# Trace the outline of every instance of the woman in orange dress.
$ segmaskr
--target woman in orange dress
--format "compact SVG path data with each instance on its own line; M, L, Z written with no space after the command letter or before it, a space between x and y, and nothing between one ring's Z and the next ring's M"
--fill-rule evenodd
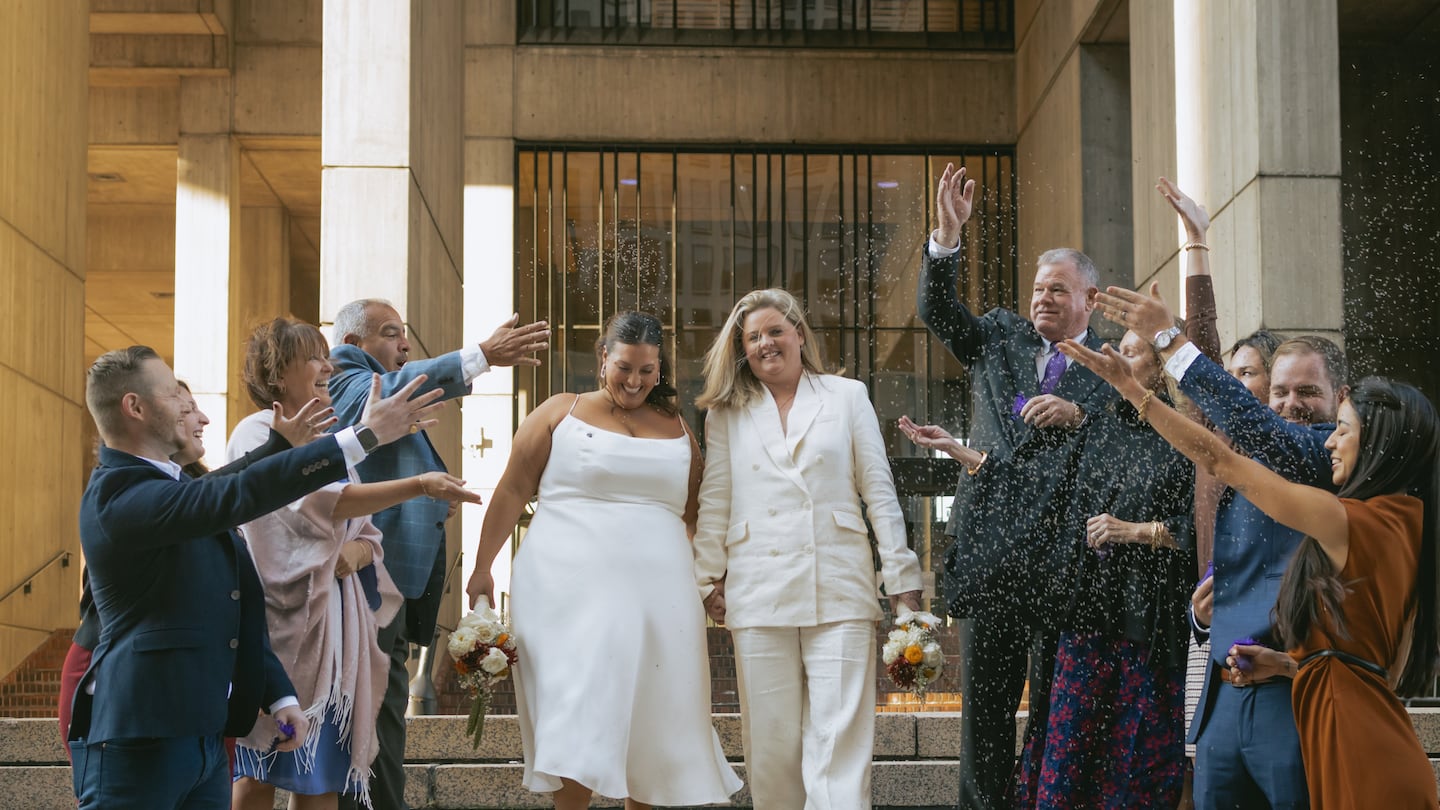
M1440 505L1440 432L1433 405L1414 387L1373 377L1363 380L1339 407L1336 429L1327 442L1337 494L1291 482L1225 446L1219 438L1150 396L1109 346L1103 355L1068 341L1060 349L1110 382L1168 440L1205 470L1238 490L1273 519L1307 534L1285 574L1277 609L1277 625L1289 653L1236 641L1227 658L1233 685L1241 687L1272 676L1293 676L1292 701L1312 803L1319 808L1436 808L1436 778L1397 694L1420 694L1434 674L1437 655L1437 509Z

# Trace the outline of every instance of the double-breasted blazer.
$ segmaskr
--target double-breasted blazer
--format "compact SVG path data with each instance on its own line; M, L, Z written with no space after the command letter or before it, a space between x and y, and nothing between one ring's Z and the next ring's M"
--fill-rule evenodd
M244 543L232 528L276 509L345 475L345 458L336 440L328 437L256 462L236 475L177 480L144 459L105 447L81 501L80 534L101 627L99 643L74 699L70 737L94 744L118 738L204 736L223 732L229 736L245 736L254 725L258 711L295 691L269 644L262 587Z
M841 621L882 619L867 516L873 529L885 590L893 594L922 588L919 560L907 544L904 523L877 418L863 383L837 376L806 374L801 379L788 418L788 431L782 429L775 400L762 385L762 397L747 407L713 410L707 416L705 473L699 496L699 519L694 543L697 581L704 596L725 577L726 624L733 628L768 627L806 627Z

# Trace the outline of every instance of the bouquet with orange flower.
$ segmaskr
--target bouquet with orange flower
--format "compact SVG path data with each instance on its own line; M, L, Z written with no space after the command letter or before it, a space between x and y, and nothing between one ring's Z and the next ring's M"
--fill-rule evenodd
M490 702L493 684L508 677L512 666L518 662L515 637L500 615L487 605L483 605L461 619L456 629L451 633L447 647L454 662L459 684L472 691L473 699L465 731L472 741L472 748L478 748L483 732L484 717Z
M896 618L895 628L890 631L882 650L882 659L893 683L900 688L908 690L923 702L929 686L940 676L944 662L944 656L935 632L940 623L937 617L927 612L916 612L902 606Z

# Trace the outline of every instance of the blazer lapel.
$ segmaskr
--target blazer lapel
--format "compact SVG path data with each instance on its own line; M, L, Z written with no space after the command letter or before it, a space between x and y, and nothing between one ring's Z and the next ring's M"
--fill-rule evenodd
M1061 377L1054 393L1061 398L1074 402L1085 401L1097 387L1107 384L1095 374L1077 363L1072 362ZM1100 352L1106 342L1092 330L1088 330L1085 338L1082 342L1086 347Z
M814 422L823 406L823 400L816 386L815 377L805 373L800 381L786 424L785 441L787 450L792 460L800 441Z
M765 452L775 466L787 477L804 490L805 485L793 458L785 432L781 427L775 401L768 389L761 385L762 399L747 408L746 416L759 437ZM795 410L792 404L792 417Z

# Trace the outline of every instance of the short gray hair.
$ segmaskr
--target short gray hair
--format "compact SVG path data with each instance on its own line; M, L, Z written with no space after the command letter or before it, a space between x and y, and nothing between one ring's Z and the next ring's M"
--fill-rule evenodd
M1061 248L1046 250L1037 260L1037 268L1049 264L1073 263L1089 287L1099 288L1099 276L1097 268L1091 259L1081 251L1071 248Z
M378 298L365 298L351 301L340 308L335 317L332 329L332 335L336 345L344 343L346 337L353 335L362 340L371 337L376 327L367 317L367 309L376 304L394 309L393 304L387 300Z

